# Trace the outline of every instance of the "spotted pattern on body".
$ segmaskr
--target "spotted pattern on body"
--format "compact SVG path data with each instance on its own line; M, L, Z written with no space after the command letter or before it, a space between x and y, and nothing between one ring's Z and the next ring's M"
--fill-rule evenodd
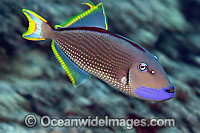
M71 32L66 32L66 34L56 34L56 36L54 40L60 47L67 56L77 65L82 69L105 81L117 88L127 93L132 91L129 86L128 81L127 74L128 76L129 67L127 66L131 66L131 61L132 55L130 55L128 49L120 47L119 43L123 43L118 41L118 42L113 39L114 40L109 40L108 37L109 35L104 34L102 38L102 34L96 33L86 32L73 31ZM97 45L93 45L97 43L99 44Z

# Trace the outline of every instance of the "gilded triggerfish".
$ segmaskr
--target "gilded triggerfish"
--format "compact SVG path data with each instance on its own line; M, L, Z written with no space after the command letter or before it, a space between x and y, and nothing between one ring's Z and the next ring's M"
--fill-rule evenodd
M175 94L174 88L168 79L166 74L163 68L155 56L154 56L144 48L138 44L122 36L112 33L108 31L107 19L104 7L102 3L95 5L91 2L85 3L90 8L82 13L77 15L60 25L56 25L54 28L43 18L32 11L26 9L22 9L29 22L29 29L22 35L25 39L37 41L39 40L52 39L52 43L51 46L54 54L66 72L72 83L75 87L78 86L93 75L118 89L123 92L141 99L156 101L167 100L173 98Z

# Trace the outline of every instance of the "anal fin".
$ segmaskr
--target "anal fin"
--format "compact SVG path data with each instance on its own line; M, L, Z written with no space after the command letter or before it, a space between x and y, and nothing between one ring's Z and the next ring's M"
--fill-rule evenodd
M92 75L78 67L75 63L72 62L69 58L62 50L56 42L52 41L52 42L51 46L54 54L63 68L64 68L65 71L72 83L74 87L77 87L78 86L91 77L91 76Z

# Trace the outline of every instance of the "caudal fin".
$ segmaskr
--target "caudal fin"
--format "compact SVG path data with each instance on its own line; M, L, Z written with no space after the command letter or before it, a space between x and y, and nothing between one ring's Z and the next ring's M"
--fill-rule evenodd
M29 22L29 26L27 31L22 35L22 37L28 40L38 41L40 40L44 40L48 38L49 36L49 34L52 30L52 26L48 24L46 20L37 14L30 10L26 9L22 9L22 11L25 15L27 18Z

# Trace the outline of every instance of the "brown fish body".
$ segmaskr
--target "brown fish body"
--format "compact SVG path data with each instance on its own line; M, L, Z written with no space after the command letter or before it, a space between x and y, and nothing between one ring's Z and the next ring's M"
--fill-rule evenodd
M85 71L101 79L119 89L122 91L130 94L132 91L128 82L129 75L128 74L130 69L134 62L134 59L136 59L137 52L139 53L145 51L143 49L135 47L133 45L137 46L138 45L122 37L111 33L105 30L98 28L93 27L89 28L79 27L81 28L73 28L60 31L58 30L53 32L50 37L52 39L57 43L65 54L78 66ZM123 77L126 77L127 79L126 83L122 83L121 81Z

